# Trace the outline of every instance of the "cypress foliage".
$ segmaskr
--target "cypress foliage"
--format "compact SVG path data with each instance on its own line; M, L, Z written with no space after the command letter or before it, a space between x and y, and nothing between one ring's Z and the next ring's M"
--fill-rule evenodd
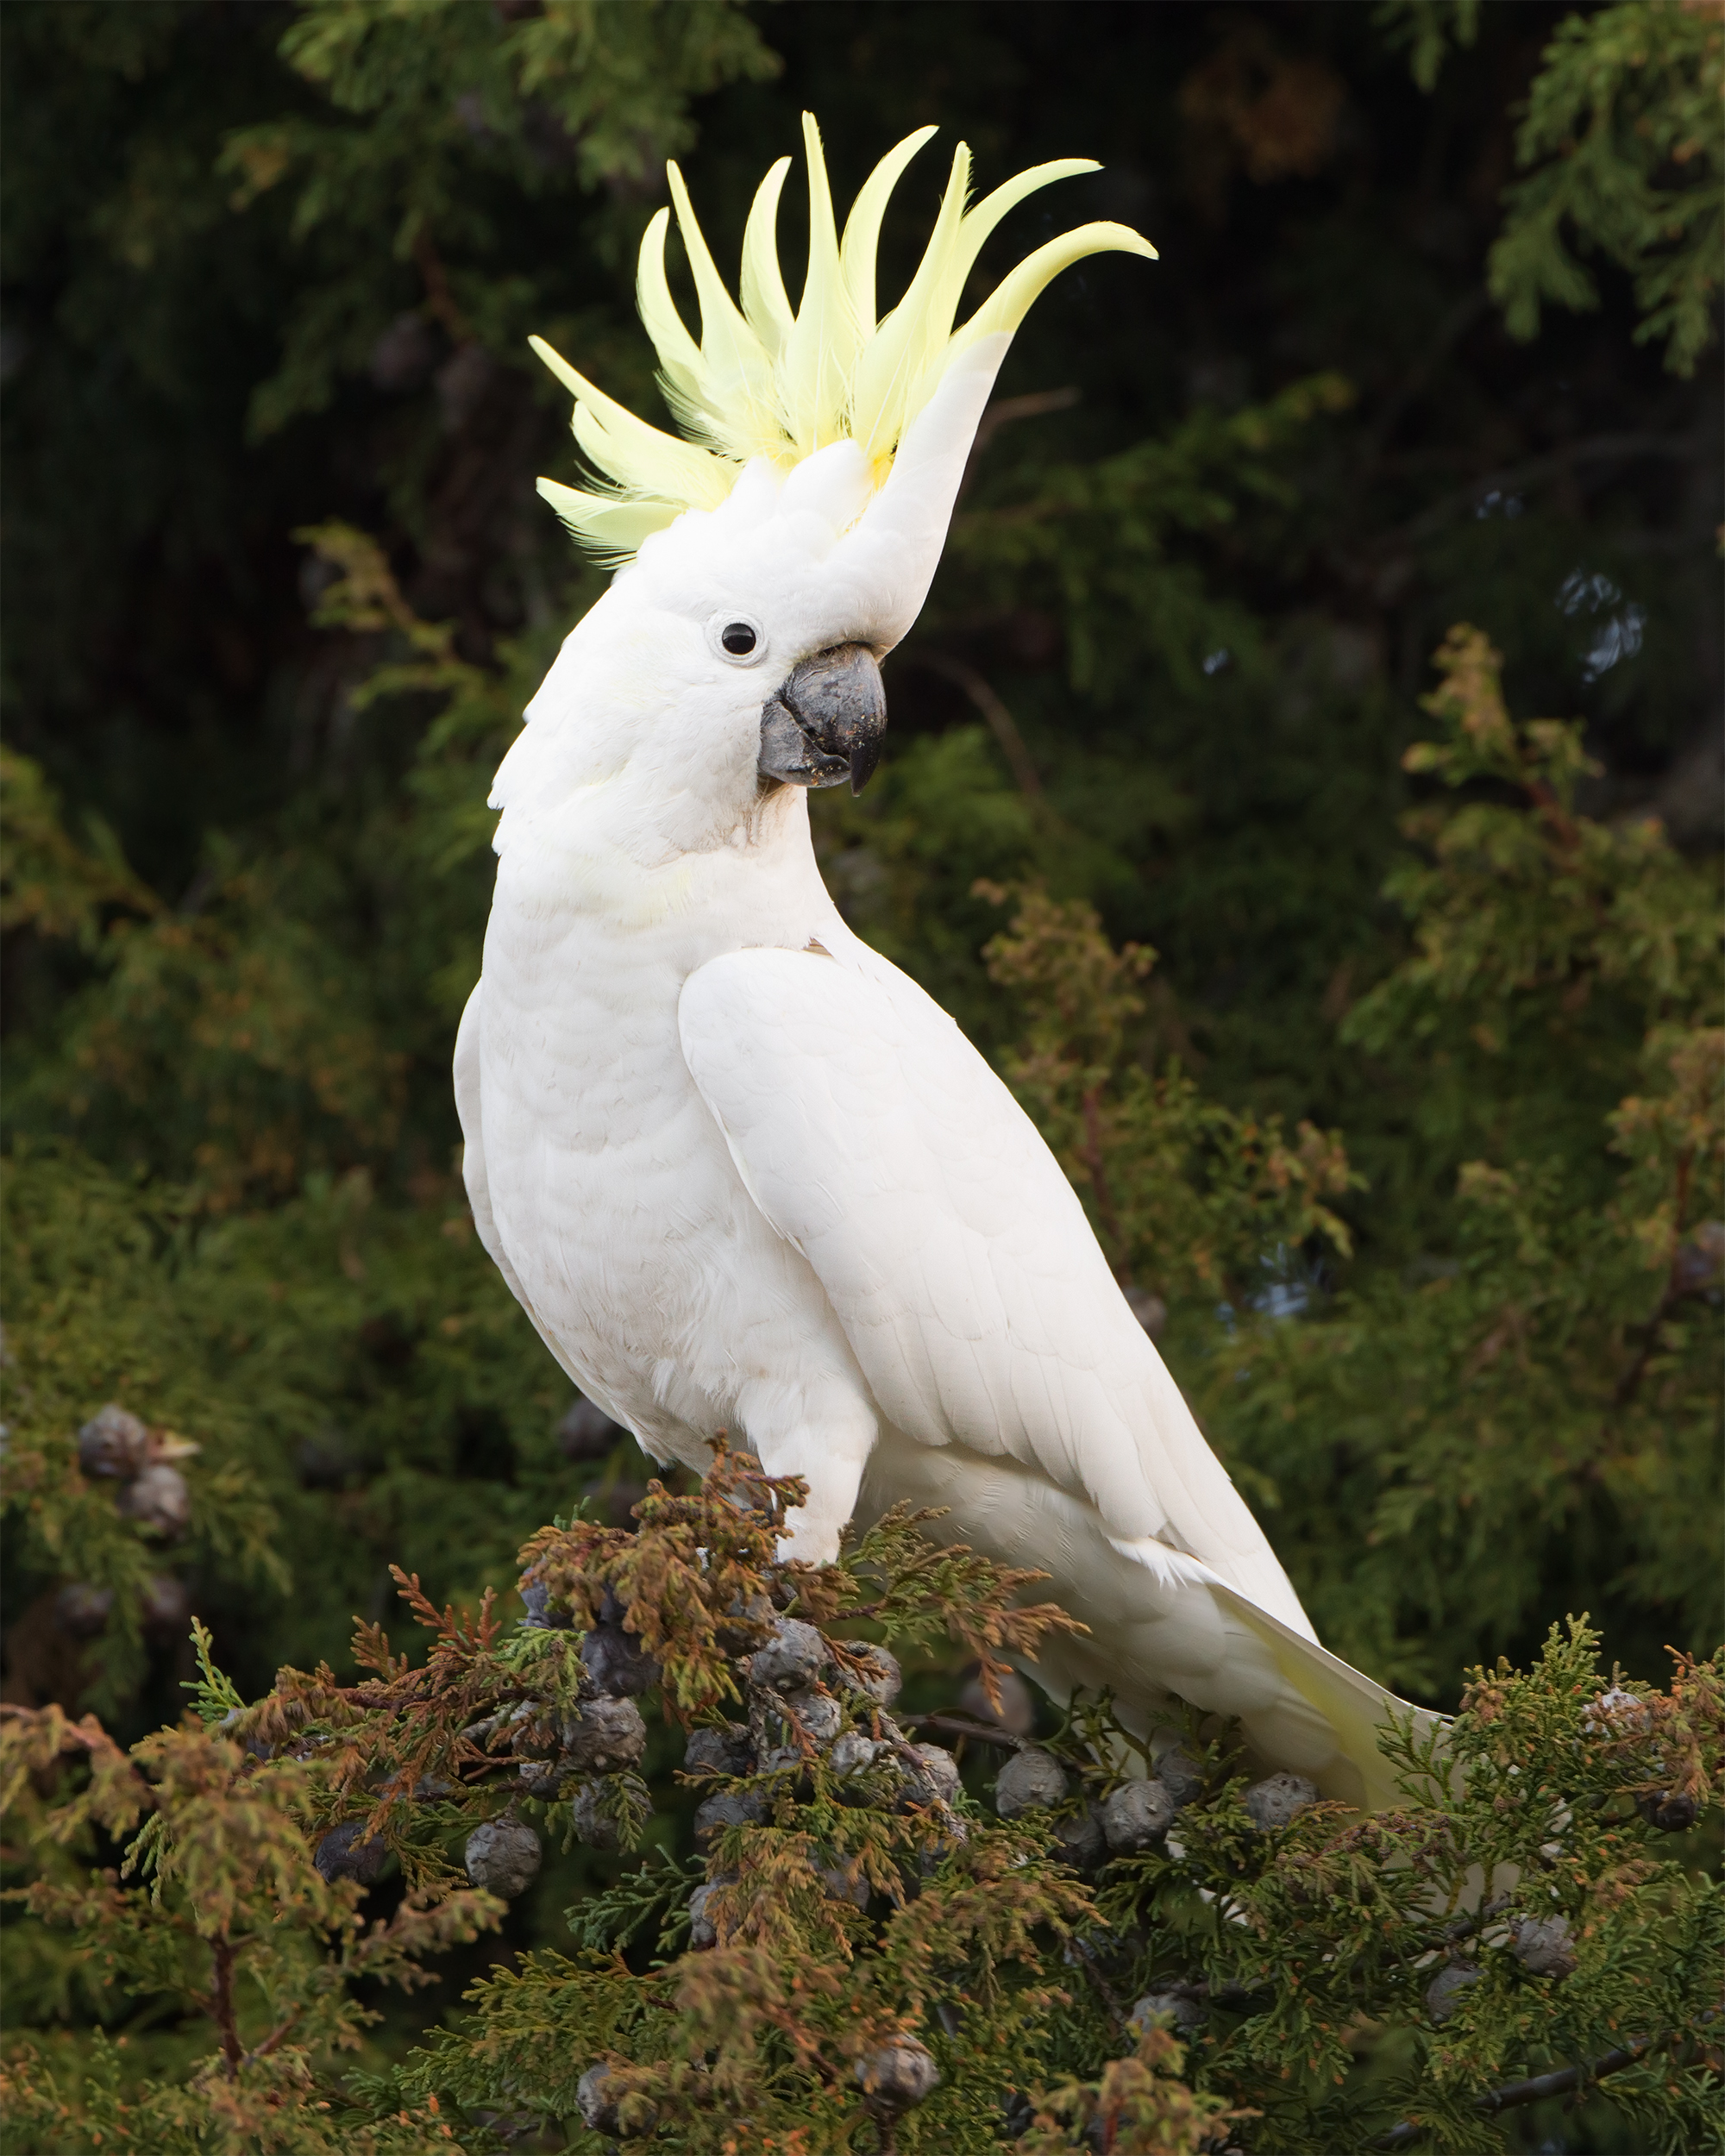
M1725 1924L1718 1884L1665 1852L1703 1817L1725 1767L1725 1664L1679 1658L1669 1691L1603 1677L1588 1627L1555 1628L1532 1670L1476 1670L1446 1738L1385 1729L1406 1804L1364 1820L1288 1773L1252 1780L1224 1727L1189 1721L1142 1743L1082 1697L1042 1745L1004 1731L1001 1685L1064 1614L1025 1598L1034 1581L929 1539L938 1516L891 1512L823 1568L776 1557L786 1510L806 1492L719 1446L706 1482L681 1495L653 1482L630 1530L560 1520L524 1546L519 1623L432 1605L412 1576L398 1590L429 1641L418 1664L371 1624L354 1639L358 1682L285 1667L262 1700L243 1702L198 1633L197 1713L122 1752L94 1717L7 1708L0 1736L12 1832L41 1865L21 1899L41 1960L97 1993L95 2030L14 2046L4 2086L16 2147L160 2149L660 2145L697 2150L957 2149L1107 2147L1190 2156L1231 2143L1311 2155L1341 2146L1490 2147L1489 2120L1542 2095L1598 2086L1651 2147L1700 2147L1716 2122L1716 1975ZM493 1925L540 1871L543 1836L561 1833L610 1853L607 1883L568 1912L580 1951L534 1950L468 1989L462 2010L387 2075L340 2075L379 1983L423 1984L427 1958ZM899 1658L946 1637L978 1660L982 1714L903 1715ZM640 1773L649 1729L639 1700L687 1734L680 1781L699 1804L671 1842ZM168 2076L129 2074L102 2022L124 2014L115 1991L178 2023ZM917 1733L957 1734L998 1763L991 1808L953 1752ZM392 1865L403 1890L388 1916L370 1915L364 1892Z

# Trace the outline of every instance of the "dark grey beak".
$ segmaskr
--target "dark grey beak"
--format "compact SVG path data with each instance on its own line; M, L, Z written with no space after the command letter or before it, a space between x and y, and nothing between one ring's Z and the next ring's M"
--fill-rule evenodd
M763 780L812 787L828 787L849 778L853 793L860 793L878 761L887 718L884 688L876 660L866 646L852 643L833 647L800 661L763 709L757 770Z

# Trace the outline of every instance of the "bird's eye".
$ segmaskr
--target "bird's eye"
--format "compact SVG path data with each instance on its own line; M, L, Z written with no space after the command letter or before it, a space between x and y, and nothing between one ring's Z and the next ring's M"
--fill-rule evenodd
M731 613L728 609L712 612L705 622L704 632L708 651L731 666L741 668L759 665L768 655L769 638L759 618L750 614Z

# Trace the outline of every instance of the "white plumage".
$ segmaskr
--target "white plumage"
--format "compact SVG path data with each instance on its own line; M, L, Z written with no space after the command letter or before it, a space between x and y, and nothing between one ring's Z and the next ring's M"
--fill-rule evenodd
M847 1520L903 1498L950 1507L952 1532L1007 1563L1041 1567L1090 1636L1049 1648L1038 1672L1056 1692L1107 1683L1129 1721L1151 1729L1170 1693L1239 1718L1255 1752L1352 1801L1383 1802L1389 1782L1372 1741L1386 1695L1318 1646L1288 1579L1126 1303L1058 1164L997 1076L928 996L845 928L815 868L805 787L768 776L762 711L789 709L810 738L834 746L794 700L799 666L837 654L860 680L915 619L932 574L971 436L1009 338L1006 328L962 336L909 417L889 467L852 440L740 464L717 506L687 508L651 536L567 642L497 778L499 873L480 981L463 1019L455 1058L468 1190L481 1238L563 1369L657 1458L704 1470L719 1430L811 1487L795 1529L801 1553L830 1556Z

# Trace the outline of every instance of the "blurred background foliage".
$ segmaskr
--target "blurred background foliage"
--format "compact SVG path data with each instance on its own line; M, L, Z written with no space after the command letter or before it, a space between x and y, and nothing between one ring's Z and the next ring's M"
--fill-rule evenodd
M533 495L535 474L573 477L565 400L524 349L536 330L643 414L658 415L631 268L670 154L686 157L706 230L734 255L752 187L813 109L843 196L890 141L927 120L974 145L983 181L1057 154L1103 161L1001 236L1001 257L1089 215L1134 223L1163 256L1069 273L1016 341L924 620L888 667L893 746L863 799L816 804L823 865L852 924L926 985L1003 1066L1074 1174L1120 1274L1333 1646L1409 1693L1452 1706L1469 1659L1529 1654L1553 1618L1583 1608L1638 1673L1717 1639L1720 1275L1718 310L1725 25L1716 0L1208 7L314 0L298 5L12 0L4 36L7 1369L6 1697L98 1707L123 1736L177 1714L191 1610L248 1698L283 1664L346 1665L350 1619L383 1616L398 1561L438 1600L511 1587L524 1537L584 1491L624 1520L647 1470L627 1437L579 1406L475 1242L461 1190L448 1059L489 903L488 779L559 639L602 587ZM110 1401L140 1417L187 1506L154 1513L76 1434ZM937 197L931 166L883 235L883 285L913 261ZM555 1866L507 1940L559 1927Z

